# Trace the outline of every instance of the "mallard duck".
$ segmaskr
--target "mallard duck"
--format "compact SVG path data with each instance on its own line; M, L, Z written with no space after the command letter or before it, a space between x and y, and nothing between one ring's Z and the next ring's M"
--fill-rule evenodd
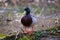
M27 7L24 10L25 15L21 18L21 22L23 24L24 27L24 33L28 33L31 34L33 32L33 29L34 27L30 25L34 25L36 23L37 20L36 20L36 18L30 14L30 8L29 7ZM28 27L28 30L27 30ZM28 30L30 30L28 31Z

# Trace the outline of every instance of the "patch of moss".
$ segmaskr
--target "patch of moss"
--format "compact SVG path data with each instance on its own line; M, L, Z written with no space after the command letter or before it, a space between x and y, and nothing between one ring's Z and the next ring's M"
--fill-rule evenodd
M7 15L9 17L11 17L12 15L9 11Z
M56 34L57 28L57 26L52 27L54 28L48 28L47 30L49 33Z
M37 31L33 32L33 33L29 35L28 33L27 37L25 34L22 38L17 39L20 40L34 40L41 36L42 35L41 31Z
M8 35L0 33L0 39L2 39L6 37Z

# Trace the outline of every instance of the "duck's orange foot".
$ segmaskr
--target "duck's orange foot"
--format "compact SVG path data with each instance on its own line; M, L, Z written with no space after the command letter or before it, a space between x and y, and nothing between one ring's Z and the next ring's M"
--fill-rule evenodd
M32 34L33 32L34 31L29 31L28 34Z
M23 34L28 34L28 32L26 31L24 31Z

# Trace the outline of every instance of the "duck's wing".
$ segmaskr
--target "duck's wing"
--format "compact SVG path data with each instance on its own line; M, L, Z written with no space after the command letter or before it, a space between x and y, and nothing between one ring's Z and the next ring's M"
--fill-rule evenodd
M36 17L31 15L32 19L32 24L38 23L37 22L37 21Z

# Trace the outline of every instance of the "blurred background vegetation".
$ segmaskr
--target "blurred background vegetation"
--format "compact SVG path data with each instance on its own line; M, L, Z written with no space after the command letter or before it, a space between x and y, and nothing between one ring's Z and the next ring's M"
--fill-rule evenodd
M33 34L26 36L23 34L24 35L21 39L19 36L17 40L31 40L32 39L33 40L34 37L34 39L35 40L35 38L38 39L36 38L40 36L45 32L41 31L40 30L41 30L48 31L46 32L54 34L59 35L59 33L56 33L58 29L58 26L60 26L60 0L0 0L0 33L4 33L5 34L0 34L0 39L2 39L3 37L5 40L6 40L10 39L8 40L14 40L15 39L15 35L11 36L12 37L7 37L6 36L6 34L13 34L11 33L15 34L12 32L19 31L20 32L19 28L20 30L19 26L22 26L20 25L21 23L20 22L16 22L15 19L21 20L20 19L23 14L24 9L23 11L23 9L28 6L31 10L31 14L35 16L36 17L38 21L36 27L38 29L39 29L39 31L33 32ZM7 22L7 19L11 20L11 22ZM10 38L13 37L12 39ZM6 5L7 3L7 7ZM6 38L4 38L4 37L6 37ZM11 25L11 23L12 23L12 24ZM31 38L30 39L30 37L31 37Z

